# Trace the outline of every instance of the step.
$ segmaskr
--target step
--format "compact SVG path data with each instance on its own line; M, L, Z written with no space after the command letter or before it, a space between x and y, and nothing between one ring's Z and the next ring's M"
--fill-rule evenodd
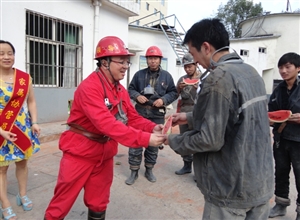
M41 144L42 143L48 142L59 139L60 136L62 132L66 130L66 125L63 125L67 122L65 121L59 121L57 122L45 123L39 124L39 125L41 129L41 133L39 139Z

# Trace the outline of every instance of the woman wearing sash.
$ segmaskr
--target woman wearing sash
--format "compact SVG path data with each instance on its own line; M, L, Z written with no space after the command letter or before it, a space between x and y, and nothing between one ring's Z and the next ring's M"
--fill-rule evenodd
M0 216L5 220L13 220L17 218L7 197L7 172L9 165L14 161L16 165L16 174L19 188L19 192L16 197L17 205L22 207L25 211L30 211L33 206L32 201L27 197L26 193L28 173L27 160L40 149L40 144L37 136L40 134L40 129L37 123L37 117L36 102L34 96L30 75L19 70L13 67L15 59L15 49L11 43L6 41L0 40L0 202L1 200Z

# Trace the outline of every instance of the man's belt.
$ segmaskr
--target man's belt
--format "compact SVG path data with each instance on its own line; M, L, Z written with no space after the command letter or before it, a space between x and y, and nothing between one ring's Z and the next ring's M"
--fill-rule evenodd
M84 128L77 124L73 123L68 123L69 129L69 131L71 131L75 133L80 134L88 138L88 139L102 143L105 143L110 140L110 138L106 136L90 132L84 129Z

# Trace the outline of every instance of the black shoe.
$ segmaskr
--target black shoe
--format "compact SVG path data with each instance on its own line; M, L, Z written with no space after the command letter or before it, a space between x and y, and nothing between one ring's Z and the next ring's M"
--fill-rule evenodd
M95 212L89 209L88 212L88 218L86 219L91 220L105 220L106 211L100 212Z
M193 172L192 171L192 167L191 169L192 162L188 162L184 161L184 166L179 170L174 172L176 173L174 174L181 175L189 173Z
M152 166L151 168L147 167L146 166L145 177L146 177L148 181L152 182L156 182L156 177L154 176L152 172Z
M131 174L130 177L124 182L128 185L130 185L134 184L135 181L138 177L138 170L131 170Z
M286 215L287 207L287 206L279 204L275 203L277 204L270 210L269 218L272 218L278 216L282 216Z

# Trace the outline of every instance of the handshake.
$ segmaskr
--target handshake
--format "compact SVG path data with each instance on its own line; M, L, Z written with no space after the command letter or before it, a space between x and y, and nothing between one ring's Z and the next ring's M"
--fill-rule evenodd
M149 146L156 146L160 148L161 149L163 149L163 146L160 146L163 144L168 145L168 135L171 134L171 128L176 125L187 124L186 113L176 113L167 117L167 119L164 125L160 124L156 125L153 130L153 132L150 137L149 144Z

